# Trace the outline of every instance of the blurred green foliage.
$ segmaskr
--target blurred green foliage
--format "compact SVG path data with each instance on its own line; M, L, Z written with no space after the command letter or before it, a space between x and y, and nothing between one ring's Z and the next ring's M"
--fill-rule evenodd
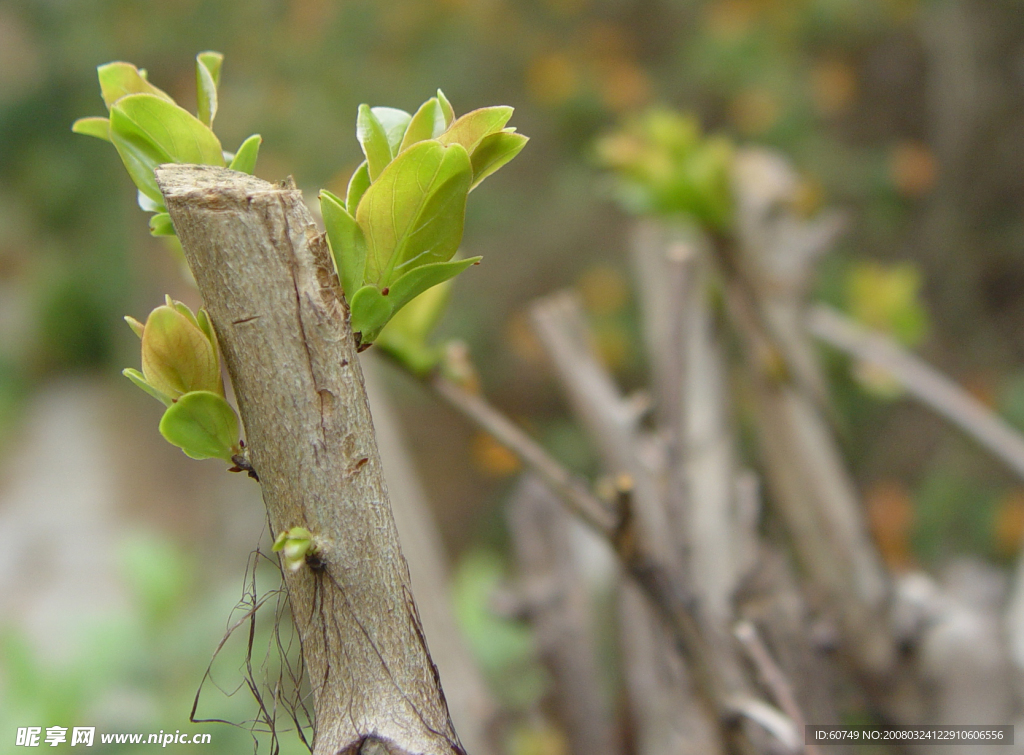
M730 142L720 136L703 137L696 119L668 109L649 109L630 118L621 129L598 140L597 155L601 164L616 171L618 199L628 211L639 214L653 214L663 217L683 216L710 231L726 231L732 219L733 207L730 184L730 168L733 152Z
M25 726L96 726L95 751L101 753L143 752L147 745L101 744L100 733L155 733L159 730L210 733L217 752L244 752L252 749L254 740L245 723L253 715L254 703L247 689L239 687L247 653L248 624L234 634L214 660L211 679L205 681L196 718L219 718L239 723L237 727L210 723L190 724L188 711L237 597L229 593L204 590L195 572L194 560L162 535L139 533L120 544L118 558L131 600L123 609L111 611L80 628L75 643L60 660L40 657L23 631L7 624L0 633L0 728L6 733ZM253 665L262 673L260 651L272 645L273 602L264 607L253 644ZM284 755L308 752L293 734L281 734ZM279 571L261 568L261 582L271 590L280 583ZM168 753L186 752L192 745L168 745ZM292 721L277 722L282 729L293 726ZM257 734L265 747L270 736Z
M531 629L528 624L506 619L496 615L492 607L496 590L507 585L508 574L499 554L492 550L476 549L465 554L460 561L453 580L453 591L456 616L465 634L471 649L495 694L503 705L514 711L526 711L539 700L547 685L546 673L539 663Z

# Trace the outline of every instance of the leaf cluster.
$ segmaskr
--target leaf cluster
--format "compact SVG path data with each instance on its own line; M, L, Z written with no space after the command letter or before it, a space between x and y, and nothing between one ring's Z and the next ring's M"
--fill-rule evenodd
M143 324L131 317L124 318L142 341L142 372L132 369L123 370L124 375L167 407L160 423L160 433L171 443L195 459L219 458L229 462L242 452L238 416L225 399L216 335L205 310L201 309L195 314L184 304L167 297L166 304L154 309Z
M727 228L733 216L733 199L730 186L730 168L733 152L731 143L722 136L703 136L695 118L662 108L653 108L628 120L621 129L602 138L597 143L597 158L600 163L614 171L618 180L617 197L627 210L639 214L684 215L710 230L721 231Z
M196 57L197 115L193 115L176 103L172 97L149 82L146 71L126 62L113 62L97 67L101 93L110 117L90 117L78 119L71 128L74 132L97 137L113 144L139 192L139 206L154 214L149 222L152 235L174 235L174 230L153 172L160 164L185 163L222 166L252 174L262 139L258 134L248 137L234 154L225 153L212 127L218 106L218 87L223 54L207 51Z
M362 349L372 344L392 322L381 344L413 370L422 374L437 365L441 351L426 342L447 301L447 282L481 258L454 260L462 239L468 193L517 155L528 140L507 125L513 111L510 107L485 107L458 117L440 89L413 114L395 108L359 106L356 135L366 158L351 177L344 200L324 189L320 195L327 236L343 290L350 307L351 327ZM155 214L149 222L153 235L175 235L153 170L165 163L217 165L252 173L262 137L249 136L234 155L225 153L211 127L218 108L218 88L223 55L205 51L196 57L197 112L194 116L149 82L145 71L129 63L113 62L97 68L101 92L110 116L82 118L73 123L73 131L112 142L138 189L140 207ZM153 310L145 324L126 318L142 341L142 372L128 368L123 374L167 407L159 428L166 439L194 458L220 458L234 463L242 453L237 414L224 398L216 336L204 309L196 313L168 297L165 305Z
M462 240L467 195L485 179L515 157L528 140L507 125L513 111L510 107L484 107L457 118L441 90L412 114L395 108L359 106L356 135L366 158L353 174L344 199L326 190L320 191L321 207L329 242L343 289L351 309L351 327L364 346L375 341L392 317L404 306L430 288L454 277L481 258L453 259Z

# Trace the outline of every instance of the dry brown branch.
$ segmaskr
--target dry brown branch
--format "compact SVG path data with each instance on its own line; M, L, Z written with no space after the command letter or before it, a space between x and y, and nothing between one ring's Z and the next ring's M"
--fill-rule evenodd
M331 268L329 252L297 190L216 167L175 165L158 168L157 179L188 261L218 335L246 431L251 462L259 476L272 529L276 533L296 525L308 528L317 540L322 568L304 568L284 575L315 699L314 754L354 753L376 742L392 753L451 755L462 752L425 644L388 499L355 346Z
M619 522L604 505L540 446L483 398L442 377L433 377L430 383L437 393L468 419L491 434L520 458L523 463L534 472L589 526L609 540L630 576L634 579L671 627L677 643L696 659L697 674L710 710L724 719L732 715L728 703L729 695L717 687L716 680L700 673L709 656L692 612L692 603L688 594L682 591L668 571L644 550L635 546L635 541L627 528L618 527Z

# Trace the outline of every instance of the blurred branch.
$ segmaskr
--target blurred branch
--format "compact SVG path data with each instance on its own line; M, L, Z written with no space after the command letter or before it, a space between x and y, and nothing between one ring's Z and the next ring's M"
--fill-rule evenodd
M973 438L1024 480L1024 437L986 406L942 374L883 334L869 331L830 307L818 304L809 308L806 319L807 326L814 335L829 344L857 358L882 368L900 383L909 394L938 413Z
M781 709L789 718L796 730L799 742L800 736L804 731L806 721L795 696L792 685L781 669L772 657L752 622L743 619L734 628L734 634L746 651L748 656L756 668L764 683L771 692ZM820 755L819 749L813 745L803 745L801 749L808 755Z
M622 527L600 501L534 441L483 398L440 376L435 376L429 382L435 391L459 412L485 430L516 454L525 465L537 474L586 523L609 540L627 570L646 593L671 627L681 649L694 666L694 671L702 697L715 717L726 720L732 715L728 701L732 698L722 688L718 678L708 667L712 657L692 612L692 603L688 594L680 589L672 575L637 542L628 526ZM623 515L623 524L631 519L628 506Z
M530 473L521 480L509 503L508 518L529 618L536 632L537 644L553 678L556 703L573 755L618 755L621 751L613 726L613 718L598 664L598 655L588 593L574 558L570 528L573 524L571 516L545 484Z
M590 492L582 481L573 475L552 457L535 441L481 396L442 376L436 375L430 379L429 383L436 393L461 414L472 421L517 455L524 464L541 478L570 508L583 521L604 537L612 537L617 523L616 516L595 496Z
M732 650L732 643L717 622L711 620L692 582L688 559L690 531L686 511L672 508L673 496L666 492L675 484L687 487L684 470L669 466L666 474L677 477L659 485L656 473L664 467L663 451L639 430L638 418L630 413L629 402L621 396L612 379L597 357L578 296L566 291L543 298L532 306L532 315L538 334L580 421L598 441L606 469L611 473L627 472L635 483L630 497L640 552L646 551L645 559L656 568L660 584L652 585L661 607L670 609L680 642L698 693L721 719L731 708L729 702L746 692L746 679ZM678 334L670 349L685 349L684 328L664 328L665 334ZM678 266L675 284L686 284L684 267ZM681 365L683 357L667 357L666 363ZM675 391L681 403L684 385ZM685 262L685 257L679 254L676 262ZM684 376L676 370L676 376L681 382Z
M640 222L632 234L632 257L638 280L638 296L643 316L645 338L659 412L659 433L666 437L667 457L662 475L667 489L666 506L682 524L677 535L687 556L693 584L705 613L723 626L730 624L731 602L746 553L737 516L734 440L730 420L728 385L724 357L709 292L709 261L705 250L697 241L652 222Z
M733 180L737 201L737 237L713 236L714 257L722 274L727 312L743 344L749 382L767 480L801 563L832 612L837 616L860 667L874 676L890 673L894 659L892 642L882 618L889 589L889 577L867 532L856 490L830 426L831 411L824 382L800 316L810 268L842 227L841 217L832 213L808 222L796 217L791 204L798 180L786 161L765 150L743 150L737 157Z

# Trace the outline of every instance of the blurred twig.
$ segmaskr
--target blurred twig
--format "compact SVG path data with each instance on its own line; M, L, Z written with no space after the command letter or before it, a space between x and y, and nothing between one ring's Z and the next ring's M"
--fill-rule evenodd
M1024 437L986 406L942 374L883 334L866 329L830 307L818 304L809 308L806 320L808 329L823 341L857 358L882 368L898 381L909 394L941 415L970 436L1024 479Z
M734 634L742 645L778 704L792 722L799 737L804 730L806 720L800 708L791 683L769 652L753 623L744 619L734 627ZM804 745L802 749L808 755L820 755L819 749L813 745Z
M459 412L485 430L515 454L568 504L572 511L601 535L611 538L616 526L616 517L597 497L590 493L585 484L561 465L537 443L507 417L490 404L485 398L442 376L438 375L430 379L430 385L438 395Z
M693 613L693 602L677 582L677 577L647 551L646 547L620 528L608 509L540 446L483 398L440 376L435 376L429 381L435 391L455 409L487 431L512 451L588 524L610 541L627 571L647 595L671 628L680 649L690 664L697 690L715 720L724 722L734 719L736 711L734 707L736 680L731 674L724 676L714 662L720 655L712 651Z
M552 674L557 707L574 755L617 755L621 752L600 671L589 597L574 555L570 530L573 519L547 486L532 474L526 474L517 487L508 507L508 520L519 569L527 613L536 632L537 642L543 658Z

